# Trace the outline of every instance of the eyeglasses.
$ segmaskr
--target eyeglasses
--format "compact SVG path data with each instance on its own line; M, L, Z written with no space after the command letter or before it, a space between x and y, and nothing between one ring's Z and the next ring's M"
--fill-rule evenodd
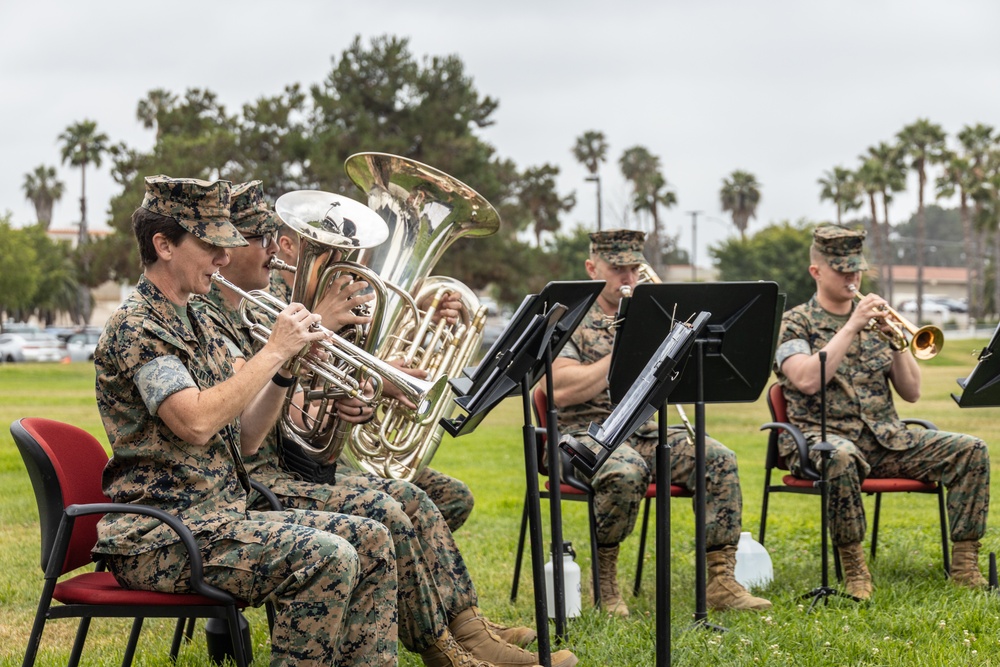
M276 241L277 234L276 232L273 232L263 235L244 236L245 240L252 243L255 240L259 240L260 246L263 248L267 248L271 243Z

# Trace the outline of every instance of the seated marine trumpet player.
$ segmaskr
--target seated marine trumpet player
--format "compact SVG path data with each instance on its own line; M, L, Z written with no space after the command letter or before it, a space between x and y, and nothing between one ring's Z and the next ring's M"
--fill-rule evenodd
M613 407L608 394L608 377L614 341L614 322L623 288L632 289L637 283L640 265L646 262L642 254L645 233L629 230L611 230L591 234L590 254L585 267L591 279L607 281L605 287L552 366L554 395L551 399L558 408L559 431L597 449L587 433L591 421L600 423L610 415ZM619 545L633 530L641 502L655 472L655 449L658 442L658 428L653 418L617 449L590 481L595 493L601 606L610 613L628 617L629 610L620 593L617 580ZM768 600L750 595L734 578L736 546L741 532L742 497L735 454L716 440L706 438L708 582L706 588L706 603L713 609L765 610L772 606ZM684 430L670 429L671 481L692 490L695 486L694 447Z
M271 430L258 452L243 459L251 476L271 488L286 507L345 513L375 519L386 526L395 544L398 580L399 639L408 650L419 654L425 664L434 667L476 667L537 665L537 655L509 642L525 644L533 640L535 632L527 628L505 628L488 621L479 610L476 589L444 518L425 493L411 483L352 472L337 472L334 484L303 481L280 466L276 429ZM276 252L275 235L282 223L264 201L260 180L236 186L232 204L232 223L250 244L231 253L231 262L219 272L241 291L267 288L270 278L269 264ZM224 285L217 284L198 301L203 313L212 318L244 357L251 359L261 346L248 331L237 310L241 295ZM352 312L363 284L345 282L328 291L334 302L321 306L324 327L335 331L345 324L363 323L364 317ZM370 419L373 407L354 397L336 400L337 417L353 424ZM552 654L552 664L567 667L577 664L575 655L565 650Z
M910 347L899 342L889 326L890 312L884 299L874 293L860 298L857 287L868 265L863 255L864 233L825 223L814 230L808 271L817 285L813 299L784 313L774 367L788 402L788 419L804 433L811 448L821 438L820 366L819 351L826 351L826 438L835 448L828 465L830 534L843 563L846 592L862 601L871 597L873 588L861 543L867 530L860 485L866 477L906 477L943 483L948 491L947 506L953 544L951 580L963 586L982 587L986 582L978 567L979 542L985 531L989 500L989 455L985 442L970 435L909 428L898 418L891 388L905 401L914 402L919 399L921 374ZM801 469L796 446L783 436L778 446L793 472ZM927 351L929 345L917 343L916 350ZM814 463L819 463L819 455L813 452Z

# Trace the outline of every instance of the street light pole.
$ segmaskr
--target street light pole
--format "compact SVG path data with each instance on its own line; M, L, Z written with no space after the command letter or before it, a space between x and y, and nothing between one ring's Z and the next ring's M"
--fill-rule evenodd
M597 230L598 232L602 231L602 211L601 188L601 182L599 174L595 174L584 179L587 181L596 183L597 222Z
M697 250L697 217L702 211L688 211L692 218L692 243L691 258L692 282L697 282L696 254Z

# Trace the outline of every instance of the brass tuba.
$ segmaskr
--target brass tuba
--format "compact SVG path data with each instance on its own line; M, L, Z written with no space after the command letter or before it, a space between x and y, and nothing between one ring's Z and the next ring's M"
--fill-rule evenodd
M402 157L380 153L361 153L351 156L344 165L349 177L367 197L368 205L386 222L390 231L387 243L361 250L356 261L379 277L390 288L365 334L364 347L383 360L396 361L428 371L429 375L457 376L479 350L487 310L465 284L451 278L428 275L447 248L459 238L488 236L499 230L500 216L489 202L466 184L428 165ZM438 421L450 417L455 407L449 389L446 399L438 402L434 414L418 415L401 409L396 400L383 400L369 424L348 425L342 457L350 466L382 477L412 480L428 465L444 436ZM438 302L446 291L458 296L462 302L461 317L455 325L433 321Z

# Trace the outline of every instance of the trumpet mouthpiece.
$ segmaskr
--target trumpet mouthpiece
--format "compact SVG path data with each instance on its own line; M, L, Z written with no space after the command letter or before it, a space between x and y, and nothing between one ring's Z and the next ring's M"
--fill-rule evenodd
M619 289L620 294L622 298L627 298L631 297L633 289L630 285L622 285Z

